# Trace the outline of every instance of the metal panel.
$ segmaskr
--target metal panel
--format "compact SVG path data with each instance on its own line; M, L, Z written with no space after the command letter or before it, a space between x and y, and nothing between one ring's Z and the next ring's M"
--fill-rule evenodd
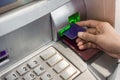
M43 1L39 0L41 1L36 1L28 5L15 9L4 14L0 15L0 36L2 36L11 32L22 27L27 24L32 22L49 13L57 8L61 6L71 0L41 0ZM19 0L21 1L23 0Z
M79 12L81 16L81 18L82 20L86 18L86 12L84 11L86 11L85 7L84 2L83 0L73 0L69 2L61 7L57 9L52 12L51 13L52 20L53 26L54 36L54 40L57 40L57 32L62 28L66 26L67 23L68 25L68 17L77 12Z
M4 65L1 68L0 66L0 71L1 71L18 61L31 54L30 52L32 52L38 49L44 45L52 41L51 27L50 20L50 16L49 14L45 16L25 26L19 29L8 34L4 36L0 37L0 45L3 45L1 46L0 47L0 51L5 50L3 49L7 49L10 57L10 62L8 64Z

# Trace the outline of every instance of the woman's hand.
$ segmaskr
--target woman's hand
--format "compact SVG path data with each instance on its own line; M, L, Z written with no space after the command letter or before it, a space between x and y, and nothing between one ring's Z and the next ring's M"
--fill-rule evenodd
M82 21L77 23L78 25L83 26L87 26L88 28L86 32L79 32L78 35L78 39L76 40L77 44L77 46L78 46L80 50L82 50L90 48L97 48L102 50L108 54L109 55L116 58L120 58L120 36L108 22L104 22L93 20L89 20L85 21Z

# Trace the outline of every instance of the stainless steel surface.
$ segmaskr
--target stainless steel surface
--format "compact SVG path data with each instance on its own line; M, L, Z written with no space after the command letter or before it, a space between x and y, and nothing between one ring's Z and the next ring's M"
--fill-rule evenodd
M77 10L76 9L72 2L70 2L65 5L59 8L52 12L51 11L51 15L53 22L54 25L57 29L58 32L62 27L66 26L66 25L68 22L68 17L73 14L79 11Z
M85 72L80 75L76 78L73 80L99 80L95 78L92 73L88 70L85 71Z
M104 0L100 1L100 3L94 0L89 0L91 1L86 0L50 0L46 1L41 1L35 2L30 4L13 10L0 16L0 44L3 46L0 46L0 50L6 49L7 48L9 52L11 61L5 65L1 67L0 68L0 76L4 75L5 74L14 69L25 62L29 60L34 56L39 54L42 51L51 46L54 46L62 55L60 56L63 56L77 68L83 75L80 75L75 79L80 80L77 78L81 77L85 80L84 75L87 75L96 80L101 80L107 78L100 75L99 77L98 71L96 71L87 65L87 63L85 62L67 46L61 42L53 42L54 39L54 41L58 40L57 35L57 31L63 27L67 24L67 17L76 12L78 12L81 14L82 20L87 19L92 19L107 20L110 18L111 23L115 24L114 23L114 8L112 8L112 13L109 9L109 7L112 2L112 0L107 1L105 1L105 3L108 1L109 3L109 5L105 5L104 2ZM48 59L45 59L47 60L52 57L50 55ZM59 76L56 76L57 79L62 79L57 77ZM111 14L107 15L108 14L107 13L111 12ZM108 10L107 11L106 13L104 10ZM99 64L102 66L103 66L103 64ZM106 18L105 15L106 15L108 16ZM103 5L101 8L101 4ZM111 6L113 7L115 6L113 5ZM51 20L50 18L52 18L52 22ZM106 6L108 7L103 7ZM52 24L52 28L51 26Z
M7 49L9 54L10 62L8 64L4 65L1 67L0 68L0 72L8 67L12 65L18 61L31 54L29 53L32 52L38 49L44 45L45 45L52 41L52 36L51 27L50 20L50 16L49 14L45 16L29 24L28 24L25 26L19 29L8 34L4 36L0 37L0 44L3 46L0 46L0 51L5 50L3 49Z
M75 1L71 1L57 9L52 12L51 13L52 20L53 32L55 34L53 34L55 42L57 39L57 33L61 28L65 27L68 23L68 17L77 12L79 12L80 16L81 14L81 18L83 21L86 17L86 11L85 13L86 9L84 3L84 1L82 0L73 0Z
M27 24L28 24L36 20L37 19L38 19L43 16L46 15L57 8L61 6L71 0L43 0L41 1L37 1L25 6L23 6L19 8L13 10L9 12L2 15L0 15L0 37L13 31L15 31L15 30L20 28L26 25Z
M91 66L101 74L105 77L109 77L114 71L117 65L117 63L116 65L117 60L107 55L102 55L102 56L92 63Z
M119 63L115 71L108 79L109 80L119 80L120 78L119 74L120 76L120 65Z
M111 57L105 54L101 56L100 57L90 64L88 65L89 67L89 69L92 73L93 71L93 75L94 73L98 79L101 80L106 80L106 78L107 78L111 75L112 75L114 71L117 66L116 62L117 64L117 59Z

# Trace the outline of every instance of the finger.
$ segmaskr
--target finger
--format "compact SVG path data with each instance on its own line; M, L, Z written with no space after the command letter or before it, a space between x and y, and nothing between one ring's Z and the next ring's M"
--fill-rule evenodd
M80 42L84 42L85 44L86 41L80 38L77 38L76 41L76 43Z
M89 33L83 32L78 32L78 37L86 41L94 42L97 43L97 36Z
M95 28L100 22L101 21L92 20L89 20L85 21L81 21L77 23L79 26L83 26L94 27Z
M97 48L97 45L93 43L89 42L85 44L80 46L79 47L80 50L88 49L93 48Z
M87 43L86 41L82 40L76 44L78 45L76 46L80 46Z
M87 31L88 33L97 34L97 32L95 28L91 28L87 29Z
M81 40L82 39L78 38L76 39L76 43L80 42Z
M83 42L78 42L77 45L78 47L84 44Z
M85 50L86 48L85 49L84 45L82 45L77 47L81 50Z

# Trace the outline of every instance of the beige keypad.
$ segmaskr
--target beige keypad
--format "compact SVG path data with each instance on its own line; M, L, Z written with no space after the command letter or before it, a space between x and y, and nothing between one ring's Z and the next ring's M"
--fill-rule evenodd
M41 52L39 52L39 54L30 59L17 67L13 70L12 70L6 74L4 75L2 80L71 80L76 77L76 76L80 74L80 71L74 66L64 57L54 48L52 47L49 48Z

